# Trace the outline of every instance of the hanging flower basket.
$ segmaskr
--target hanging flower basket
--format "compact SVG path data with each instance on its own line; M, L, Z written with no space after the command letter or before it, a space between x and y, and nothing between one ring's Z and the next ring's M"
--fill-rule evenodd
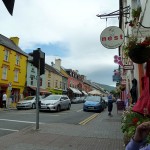
M130 37L127 43L123 48L125 56L130 58L134 63L141 64L146 62L150 60L150 37L146 37L144 41L142 42L138 42L138 41L137 37Z
M128 53L129 57L134 63L141 64L147 62L149 59L150 61L150 47L146 47L141 45L136 45L132 50L131 48L129 52Z

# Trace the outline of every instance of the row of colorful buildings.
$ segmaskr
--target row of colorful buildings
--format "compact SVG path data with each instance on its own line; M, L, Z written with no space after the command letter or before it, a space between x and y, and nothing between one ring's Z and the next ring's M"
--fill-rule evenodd
M14 37L8 38L3 35L0 34L0 67L1 65L0 72L0 107L2 107L2 96L5 91L10 98L13 93L15 102L19 101L21 99L26 96L30 95L34 95L36 94L37 82L37 68L33 66L32 62L33 58L28 54L23 51L18 45L19 45L19 39L18 37ZM100 87L98 83L91 82L91 81L86 79L85 75L80 75L78 71L76 70L71 69L67 69L61 66L61 59L55 59L55 62L51 63L51 65L47 64L45 64L45 74L41 75L40 78L40 94L67 94L71 99L74 97L78 96L87 95L88 92L94 90L92 89L96 89L104 93L104 89Z

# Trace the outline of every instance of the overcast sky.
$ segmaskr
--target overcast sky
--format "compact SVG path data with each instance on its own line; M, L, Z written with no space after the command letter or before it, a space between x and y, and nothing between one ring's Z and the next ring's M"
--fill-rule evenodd
M51 64L56 58L60 58L62 61L62 66L67 69L79 70L79 74L83 74L91 81L103 84L112 85L116 85L112 80L113 71L118 68L118 65L114 63L114 55L118 55L118 49L107 49L102 46L100 42L100 34L106 27L111 26L118 26L118 18L112 18L107 20L96 17L97 14L111 13L112 12L118 10L119 6L118 0L52 0L15 0L15 4L14 8L13 17L8 13L2 1L0 1L0 16L1 20L0 27L0 33L5 36L9 38L10 37L16 36L20 38L19 46L23 50L28 53L38 48L40 48L46 55L46 63Z

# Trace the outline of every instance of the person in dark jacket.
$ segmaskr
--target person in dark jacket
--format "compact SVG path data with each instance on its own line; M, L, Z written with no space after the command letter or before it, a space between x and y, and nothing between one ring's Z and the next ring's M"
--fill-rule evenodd
M132 81L132 87L130 91L130 92L132 99L132 104L135 104L137 101L137 80L134 78Z
M113 97L111 93L108 95L108 115L111 116L112 116L111 111L112 113L113 105Z

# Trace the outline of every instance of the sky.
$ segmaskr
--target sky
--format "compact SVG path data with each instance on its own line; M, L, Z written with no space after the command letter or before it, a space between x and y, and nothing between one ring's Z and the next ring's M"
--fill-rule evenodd
M105 19L101 19L95 15L100 14L107 14L112 12L118 10L119 6L119 1L117 0L75 0L15 0L13 15L12 17L6 9L2 1L0 1L0 16L1 20L0 27L0 34L1 34L7 37L19 37L19 47L28 54L39 47L45 53L46 57L46 63L51 65L51 62L55 62L55 59L61 59L61 64L64 68L69 69L78 70L78 74L85 75L87 79L97 83L115 86L117 83L112 81L112 77L115 69L118 69L118 65L114 63L114 55L118 55L118 49L108 49L102 46L100 42L100 35L103 30L107 27L112 26L118 26L118 18L113 18Z

